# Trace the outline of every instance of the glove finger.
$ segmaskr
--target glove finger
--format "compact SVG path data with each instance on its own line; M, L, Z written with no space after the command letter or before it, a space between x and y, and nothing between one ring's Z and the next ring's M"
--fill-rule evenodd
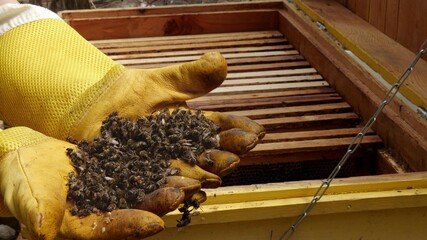
M185 194L184 191L178 188L170 187L164 187L166 188L161 188L145 196L142 202L138 205L135 208L151 212L159 216L162 216L176 209L180 204L184 202L185 198Z
M243 154L254 148L259 141L258 137L255 133L249 132L239 128L233 128L225 131L221 131L219 135L219 145L222 150L229 151L239 155Z
M197 161L197 165L203 169L207 171L222 177L226 175L235 170L238 166L240 162L240 158L235 154L230 152L213 149L204 152L198 157Z
M198 180L190 178L183 176L168 176L167 178L167 182L166 186L174 188L177 188L181 190L185 193L185 199L200 191L201 187L201 183Z
M207 111L203 113L207 118L211 120L220 127L222 131L228 130L234 128L239 128L244 130L247 132L254 133L258 139L262 139L265 134L265 130L263 126L259 124L247 117L234 115L231 115L218 112Z
M189 201L193 203L195 203L199 204L204 202L208 199L207 198L206 192L202 191L201 191L197 192L198 193L192 195Z
M178 171L178 175L194 179L200 181L202 187L205 188L216 188L220 186L222 181L220 177L214 174L204 170L203 169L196 165L192 166L180 160L174 159L175 160L170 160L171 165L170 165L169 169L174 169Z
M141 203L136 208L147 211L152 212L159 216L162 216L171 211L175 210L179 205L196 193L200 191L201 187L201 183L197 180L181 176L168 176L167 179L167 183L164 187L152 192L152 193L146 195Z
M218 52L210 52L204 54L200 59L190 62L157 69L152 72L151 76L156 80L155 82L163 92L167 91L175 98L175 102L179 102L183 101L204 95L216 88L225 80L227 72L227 64L222 55Z
M138 238L141 239L156 234L164 229L164 223L162 219L156 215L147 211L132 209L119 209L108 213L98 214L92 214L83 218L76 216L72 216L69 210L65 213L61 227L60 234L62 238L75 239L107 239L114 240L134 238Z

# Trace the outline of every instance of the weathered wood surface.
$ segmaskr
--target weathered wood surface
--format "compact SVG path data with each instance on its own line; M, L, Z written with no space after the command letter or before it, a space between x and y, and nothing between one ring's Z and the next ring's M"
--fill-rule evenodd
M366 121L371 117L378 107L388 90L363 68L343 51L342 47L332 40L329 34L335 30L328 25L328 33L319 30L313 22L307 20L306 13L300 8L294 7L290 6L286 11L281 11L281 17L279 23L279 28L300 52L325 78L332 87L337 90L340 94L352 107L355 112ZM409 164L411 169L417 171L427 171L427 124L417 114L398 98L394 98L383 111L374 126L374 130L382 139L387 147L391 149L394 157ZM383 56L381 52L374 52L365 55L369 61L375 62L373 59ZM406 66L412 59L411 57L402 67ZM351 12L346 10L346 14L355 15ZM381 33L376 29L372 34ZM349 18L345 14L342 19ZM372 38L373 45L376 38ZM400 55L398 50L394 54ZM401 61L395 58L391 60ZM420 81L422 76L418 75ZM395 41L392 45L396 45Z
M254 31L250 32L217 33L211 34L127 39L93 40L93 44L118 62L128 67L151 68L189 61L199 58L202 53L210 51L221 51L226 59L229 66L227 78L221 86L204 96L188 101L189 107L202 110L220 111L231 114L250 117L264 126L268 132L264 140L242 160L242 165L266 163L287 162L287 155L292 155L291 161L300 161L321 159L325 158L324 152L328 151L330 156L339 156L348 146L359 130L359 118L341 97L287 40L279 31ZM371 131L363 140L361 148L376 148L382 146L382 140ZM361 153L359 157L370 157Z
M331 0L296 0L297 5L312 18L325 24L329 32L333 35L347 48L352 51L372 68L383 76L390 84L394 84L404 71L414 59L415 54L399 44L356 15L335 1ZM427 109L427 81L423 81L427 75L427 63L424 61L419 61L413 72L401 88L400 92L413 103L417 106Z
M414 0L410 1L404 0L335 0L343 5L376 28L384 33L391 38L404 46L413 52L417 54L419 47L427 37L427 14L424 13L427 11L427 1L423 0ZM427 56L423 56L425 60L427 60Z
M283 1L270 1L268 2L244 2L220 4L192 4L191 6L181 5L160 6L144 8L121 8L99 9L72 11L63 11L58 14L66 21L82 19L107 18L126 17L132 16L153 15L185 13L215 12L228 11L243 10L274 9L283 8Z
M197 13L153 15L131 16L124 16L112 18L71 19L67 21L74 28L79 29L79 33L88 40L104 39L145 37L179 35L231 32L248 31L256 31L277 29L277 10L262 9L246 11L241 10L231 11ZM240 17L236 18L237 14Z

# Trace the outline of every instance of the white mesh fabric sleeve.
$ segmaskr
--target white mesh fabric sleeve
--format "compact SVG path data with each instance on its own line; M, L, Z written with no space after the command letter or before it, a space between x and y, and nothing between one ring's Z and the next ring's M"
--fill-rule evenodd
M0 5L0 36L6 32L16 27L29 22L41 19L53 18L54 19L60 19L60 17L55 13L45 8L34 5L28 4L20 4L8 3Z

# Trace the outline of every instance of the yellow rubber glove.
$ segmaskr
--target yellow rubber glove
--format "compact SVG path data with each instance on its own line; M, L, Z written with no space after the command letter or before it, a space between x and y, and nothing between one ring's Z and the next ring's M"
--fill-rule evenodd
M101 123L111 112L117 111L120 117L135 118L168 107L185 106L185 101L205 94L220 85L226 77L227 67L225 59L218 53L207 53L196 61L163 68L146 70L136 69L128 69L114 62L84 39L70 27L60 20L45 19L27 23L9 31L0 37L0 76L2 88L0 88L0 117L11 126L24 125L50 136L61 139L71 136L77 139L92 139L98 135ZM222 151L217 151L209 158L215 163L208 166L202 162L198 165L190 168L179 162L173 166L182 169L181 174L201 180L204 187L218 187L221 181L219 176L231 171L240 163L237 155L242 154L253 148L264 134L264 128L247 118L227 115L217 112L206 112L206 116L211 119L221 128L220 143ZM209 169L205 172L202 168Z
M185 200L185 194L192 195L200 190L201 185L198 181L179 178L170 181L169 185L147 195L144 200L145 204L141 207L147 211L132 209L121 209L99 215L93 214L83 218L72 216L69 210L71 203L66 203L67 191L68 173L74 171L72 164L66 153L66 148L75 148L76 146L70 143L52 138L25 127L14 127L0 132L0 193L4 208L0 208L0 217L14 216L23 224L30 239L53 239L59 237L74 239L123 239L129 237L143 238L154 234L164 229L164 222L156 215L162 215L177 208Z

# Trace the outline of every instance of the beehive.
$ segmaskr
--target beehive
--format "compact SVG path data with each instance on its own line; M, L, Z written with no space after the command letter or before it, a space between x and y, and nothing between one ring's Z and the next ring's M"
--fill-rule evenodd
M326 178L346 151L353 138L379 105L387 89L347 54L345 49L350 49L389 81L396 80L415 55L401 46L390 48L391 40L368 26L333 1L297 1L297 5L284 1L271 1L230 4L181 6L140 9L90 10L62 12L61 16L73 27L105 53L118 62L133 68L154 68L197 59L204 52L219 51L226 57L229 66L227 79L221 86L207 95L187 102L191 108L220 111L249 117L264 125L268 131L263 141L242 158L241 165L237 171L224 178L224 186L218 189L208 190L208 201L203 204L199 215L193 216L191 225L178 231L175 226L180 213L173 212L164 217L168 229L149 239L278 239L311 200L322 179ZM327 192L295 234L295 239L357 239L361 237L386 239L419 238L426 235L427 231L422 223L427 220L427 130L426 123L406 104L396 98L387 107L342 170ZM426 98L423 84L419 80L427 70L426 63L421 61L401 91L413 102L425 108ZM353 22L351 26L365 28L358 36L346 35L340 20ZM342 17L329 24L322 16L326 12ZM329 31L318 30L314 21L323 21ZM357 32L348 25L347 34Z

